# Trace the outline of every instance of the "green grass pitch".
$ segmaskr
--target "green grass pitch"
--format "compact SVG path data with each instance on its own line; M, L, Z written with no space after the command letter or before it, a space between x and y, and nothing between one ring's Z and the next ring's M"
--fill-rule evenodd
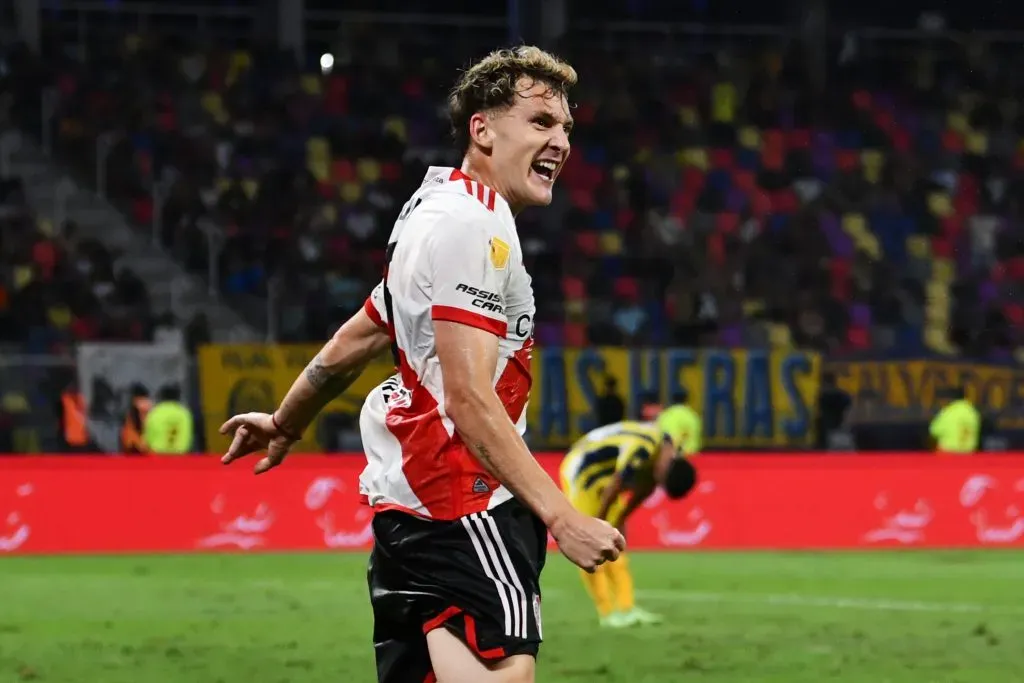
M670 683L690 681L705 683L820 683L1011 683L1024 680L1024 554L1010 551L981 552L890 552L867 554L783 553L721 553L633 554L632 559L641 605L666 616L667 625L614 632L600 630L574 569L555 553L545 573L544 635L537 678L542 683ZM0 559L0 683L31 681L42 683L351 683L375 681L363 554L301 554L14 558Z

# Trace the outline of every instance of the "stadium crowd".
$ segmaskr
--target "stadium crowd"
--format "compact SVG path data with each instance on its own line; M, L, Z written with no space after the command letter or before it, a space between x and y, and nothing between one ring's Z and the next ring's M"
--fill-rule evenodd
M1014 60L996 59L983 44L919 43L897 54L845 44L821 91L799 50L783 42L678 52L671 61L618 55L569 40L563 50L581 72L572 154L551 210L521 216L521 233L538 297L536 336L539 344L796 345L842 355L876 350L891 354L956 353L975 358L1009 358L1024 341L1024 300L1015 295L1024 276L1020 191L1024 119L1013 99L1021 84ZM300 69L276 51L199 46L133 34L119 44L95 45L84 63L64 59L52 77L60 97L53 123L58 153L94 168L97 134L113 130L120 136L107 161L107 191L146 230L156 209L162 212L162 243L189 268L205 276L212 247L224 296L267 296L273 282L280 293L280 336L287 341L319 339L360 304L381 271L384 247L397 206L419 182L428 163L450 162L443 106L448 73L467 56L436 42L407 43L373 33L336 52L332 70ZM116 282L101 254L68 262L97 284L58 301L71 312L54 319L77 336L145 337L145 291L126 274ZM26 262L5 249L8 285L17 290ZM80 311L121 291L102 325ZM211 241L206 219L223 228L222 239ZM154 184L166 189L166 201L154 207ZM36 318L54 306L33 306ZM45 239L35 255L48 259Z
M0 265L0 344L18 344L23 352L61 354L76 340L138 341L151 337L149 302L145 286L129 268L115 273L112 254L99 241L79 238L75 224L69 223L58 231L50 222L37 216L25 200L23 185L18 178L0 179L0 249L4 257Z

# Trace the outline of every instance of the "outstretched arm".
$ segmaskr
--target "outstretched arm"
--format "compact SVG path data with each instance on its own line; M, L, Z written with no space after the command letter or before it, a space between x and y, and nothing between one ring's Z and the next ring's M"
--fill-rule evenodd
M389 337L385 328L369 316L365 309L361 309L344 324L322 348L293 383L274 415L277 423L284 432L293 435L300 435L326 405L350 386L372 360L381 354L389 346Z
M225 465L251 453L265 450L267 455L257 462L254 472L261 474L281 464L291 448L322 408L356 379L368 363L382 352L389 344L389 336L379 319L373 320L369 305L348 320L326 344L295 381L274 414L252 412L233 416L220 427L221 434L232 435L232 442L222 460Z

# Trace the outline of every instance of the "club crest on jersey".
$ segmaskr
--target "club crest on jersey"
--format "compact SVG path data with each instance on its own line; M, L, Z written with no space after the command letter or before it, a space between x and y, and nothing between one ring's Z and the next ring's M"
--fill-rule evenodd
M496 270L504 270L507 266L510 255L510 245L496 237L492 237L490 241L490 261Z

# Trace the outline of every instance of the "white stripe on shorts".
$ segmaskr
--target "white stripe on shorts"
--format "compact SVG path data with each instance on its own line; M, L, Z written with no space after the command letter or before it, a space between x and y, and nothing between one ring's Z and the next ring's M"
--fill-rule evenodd
M494 519L485 511L480 513L480 519L484 521L489 528L493 539L506 569L508 577L516 590L512 598L518 597L520 606L521 622L521 628L518 633L519 637L526 639L528 635L528 598L521 581L516 572L509 553L505 544L499 533L497 525Z
M519 611L516 607L516 602L513 595L510 603L512 589L495 575L488 557L488 551L493 552L493 544L487 536L477 526L479 513L474 513L460 519L473 545L486 576L494 582L504 613L505 635L510 636L519 632Z

